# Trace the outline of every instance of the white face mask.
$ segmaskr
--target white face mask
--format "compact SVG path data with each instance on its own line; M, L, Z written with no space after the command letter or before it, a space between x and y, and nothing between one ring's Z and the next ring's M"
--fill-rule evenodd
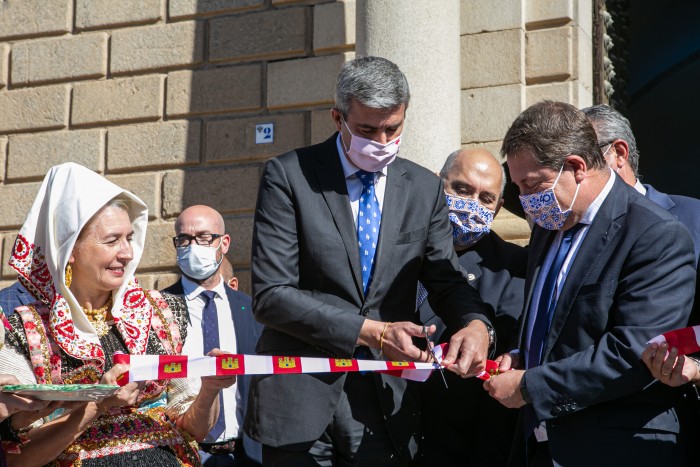
M368 172L377 172L381 170L394 160L399 151L401 135L385 144L378 143L370 139L364 138L353 134L344 119L341 119L351 137L350 144L348 148L343 141L343 145L346 151L348 158L359 168Z
M189 246L182 248L177 248L177 263L183 273L189 277L198 280L203 280L213 275L217 270L223 259L223 254L220 261L217 261L217 253L221 245L221 243L215 248L199 245L193 242Z

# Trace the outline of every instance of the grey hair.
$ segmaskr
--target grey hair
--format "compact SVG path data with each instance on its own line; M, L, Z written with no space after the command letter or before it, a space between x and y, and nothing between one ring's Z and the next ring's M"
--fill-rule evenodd
M343 118L347 118L353 98L361 104L369 108L390 110L398 107L403 104L407 109L410 98L410 93L408 83L405 76L396 64L384 58L369 56L354 59L344 63L338 77L336 85L335 104L336 109L342 114Z
M558 171L568 155L575 154L583 158L588 168L600 170L607 166L601 155L595 131L592 125L583 113L568 103L545 100L531 106L519 115L508 130L504 138L501 150L501 154L506 157L510 154L523 150L531 152L538 164Z
M130 204L128 199L122 195L118 195L107 203L106 203L105 207L109 207L118 208L128 212L130 208Z
M636 140L632 131L629 120L608 105L595 105L582 109L582 111L593 125L597 135L599 145L607 145L618 139L622 139L627 143L629 152L628 162L636 178L638 178L639 151L636 144Z
M447 179L448 175L452 170L456 159L462 149L454 151L447 157L443 166L439 173L439 176L443 181ZM503 164L499 164L500 166L502 179L501 182L499 200L503 198L506 184L506 175L505 170Z

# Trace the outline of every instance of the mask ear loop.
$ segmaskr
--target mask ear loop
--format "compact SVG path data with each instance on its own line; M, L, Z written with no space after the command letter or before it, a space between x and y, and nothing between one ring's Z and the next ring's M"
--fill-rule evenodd
M579 190L580 186L580 182L578 182L574 197L568 209L564 211L562 211L562 213L566 213L571 211L577 197ZM564 163L560 169L559 173L554 183L551 188L553 195L554 193L554 189L563 171ZM558 200L556 199L556 195L554 195L554 197L558 205Z

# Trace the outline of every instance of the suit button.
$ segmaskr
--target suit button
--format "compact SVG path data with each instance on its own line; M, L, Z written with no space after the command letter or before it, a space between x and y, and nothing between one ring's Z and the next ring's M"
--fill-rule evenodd
M578 408L578 407L577 403L573 402L571 405L571 409L573 410L577 410Z
M367 316L369 313L370 312L366 309L363 309L361 312L361 313L363 316Z
M558 415L560 414L562 410L560 406L555 406L552 410L552 414L554 415Z

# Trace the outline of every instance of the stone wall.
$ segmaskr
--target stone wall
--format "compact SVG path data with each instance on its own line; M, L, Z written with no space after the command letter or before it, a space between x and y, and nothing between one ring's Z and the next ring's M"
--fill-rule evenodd
M536 102L545 99L564 101L581 108L592 104L593 79L592 72L592 0L461 0L461 23L462 147L483 147L499 157L502 139L511 123L526 108ZM523 244L528 242L529 230L526 221L502 210L494 222L494 229L506 239Z
M150 219L146 249L137 274L144 286L162 288L177 278L171 239L175 218L186 205L206 203L221 211L234 241L229 255L241 281L241 289L248 292L252 218L261 165L267 158L300 146L323 140L334 130L329 115L335 79L342 62L354 56L355 1L310 0L8 0L0 3L0 200L0 234L2 238L2 287L16 278L7 265L9 250L49 166L73 160L107 176L111 180L141 197L149 205ZM254 144L257 125L274 122L274 143Z

